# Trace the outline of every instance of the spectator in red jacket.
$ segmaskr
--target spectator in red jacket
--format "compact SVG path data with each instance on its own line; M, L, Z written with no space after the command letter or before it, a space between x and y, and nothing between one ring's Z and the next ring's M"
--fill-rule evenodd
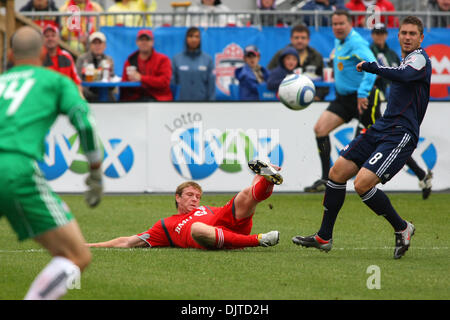
M386 0L350 0L346 5L347 8L352 11L366 11L369 6L375 5L380 12L391 12L395 11L395 7L390 1ZM388 27L398 27L398 17L391 15L389 16L381 16L379 21L374 21L373 25L380 22L384 24ZM366 22L366 16L358 16L353 18L353 27L367 27ZM375 11L371 10L368 14L373 15Z
M43 49L45 56L43 63L43 66L61 73L67 76L73 80L78 87L82 96L81 80L76 72L75 63L70 53L65 50L61 49L59 45L60 38L59 33L59 29L52 24L47 24L43 29L43 41L44 47Z
M130 55L124 65L122 76L122 81L128 81L141 82L141 87L122 88L120 96L120 100L131 101L170 101L174 99L170 88L170 83L172 75L172 68L170 59L166 55L156 52L153 47L154 45L154 39L152 31L147 29L143 29L138 32L136 42L139 49Z

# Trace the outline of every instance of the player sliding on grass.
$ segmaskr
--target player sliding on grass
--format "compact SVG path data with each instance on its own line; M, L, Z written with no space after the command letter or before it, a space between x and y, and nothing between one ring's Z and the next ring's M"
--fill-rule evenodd
M411 239L416 229L413 224L401 218L391 204L386 194L375 186L379 183L385 183L394 177L403 167L405 163L410 157L417 145L419 137L419 129L428 105L430 91L431 69L431 62L421 44L423 40L423 24L417 17L409 16L402 20L398 34L403 60L399 67L383 67L374 62L360 62L356 67L359 72L364 71L380 75L392 81L391 89L388 100L387 108L383 116L376 121L365 133L358 136L340 152L340 156L330 171L323 202L324 212L321 227L316 234L309 236L296 236L291 240L296 244L328 251L332 249L332 231L338 214L344 202L346 191L346 182L355 176L354 187L364 203L377 214L383 216L392 226L395 232L395 240L394 259L401 258L409 248Z
M185 182L178 186L175 195L175 200L178 213L169 217L161 219L145 232L127 237L121 237L105 242L86 244L90 247L110 247L123 248L146 247L172 247L210 249L233 249L260 246L275 246L279 240L279 231L272 231L262 234L250 234L252 227L252 218L258 203L268 198L272 193L274 184L280 185L283 179L278 172L281 169L259 160L253 160L248 163L251 170L257 174L254 179L252 185L241 191L223 207L200 206L202 191L201 187L193 181Z

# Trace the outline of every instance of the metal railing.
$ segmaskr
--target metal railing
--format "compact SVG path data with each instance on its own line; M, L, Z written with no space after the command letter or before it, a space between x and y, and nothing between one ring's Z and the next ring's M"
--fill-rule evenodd
M323 26L331 26L331 16L334 11L267 11L253 10L251 11L241 11L214 13L193 13L185 11L157 12L77 12L77 14L57 12L19 12L24 16L33 20L44 20L59 19L63 41L69 44L75 55L85 51L86 39L85 35L90 33L93 28L97 30L102 26L117 25L150 27L173 26L190 26L211 27L236 26L240 27L247 26L259 27L266 26L292 26L300 23L304 23L318 30ZM415 15L422 19L426 28L437 27L444 27L441 20L445 20L446 28L450 23L450 12L412 11L379 12L379 16L363 11L351 11L350 15L355 19L360 16L364 16L366 21L372 19L372 22L393 16L400 20L407 15ZM78 27L74 21L79 23ZM84 34L84 38L79 36Z
M80 19L93 18L97 27L104 25L114 25L120 18L127 17L132 17L132 26L150 26L154 27L165 26L189 26L193 25L206 27L211 26L218 26L220 27L229 25L236 26L277 26L281 25L290 26L300 23L304 23L317 28L321 26L331 26L331 15L334 11L312 11L308 10L296 11L242 11L214 13L167 12L97 12L79 12ZM437 27L446 27L449 25L443 25L441 21L435 21L446 19L450 22L450 12L417 11L396 11L394 12L379 12L379 18L394 16L400 19L409 15L413 15L422 19L426 28ZM71 18L74 15L70 13L50 12L19 12L23 15L33 20L41 20L46 17L58 17L62 20ZM373 12L357 11L351 11L350 15L354 17L363 16L367 19L377 19Z

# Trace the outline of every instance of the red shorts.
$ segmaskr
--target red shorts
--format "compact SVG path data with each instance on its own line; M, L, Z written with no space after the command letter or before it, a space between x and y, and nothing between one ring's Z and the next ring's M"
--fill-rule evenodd
M137 235L140 239L144 241L151 247L165 247L169 246L187 248L204 248L197 243L191 236L191 225L195 222L201 222L211 226L218 227L240 234L249 235L252 228L252 216L242 219L236 219L235 214L235 207L234 200L234 196L224 207L215 207L203 206L198 208L187 214L182 215L178 214L170 217L159 220L151 229Z
M217 208L218 207L209 207L214 213L211 217L210 223L206 223L212 226L224 228L233 232L246 235L250 234L252 227L252 215L246 218L240 219L236 219L235 214L235 202L234 204L235 197L233 197L225 206Z

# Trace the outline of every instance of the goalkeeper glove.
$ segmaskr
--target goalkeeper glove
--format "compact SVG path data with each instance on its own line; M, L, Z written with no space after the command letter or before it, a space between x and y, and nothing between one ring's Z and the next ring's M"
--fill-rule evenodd
M88 205L92 208L98 205L100 202L103 190L102 177L102 172L101 168L93 169L91 167L89 175L85 181L88 189L85 193L85 199Z

